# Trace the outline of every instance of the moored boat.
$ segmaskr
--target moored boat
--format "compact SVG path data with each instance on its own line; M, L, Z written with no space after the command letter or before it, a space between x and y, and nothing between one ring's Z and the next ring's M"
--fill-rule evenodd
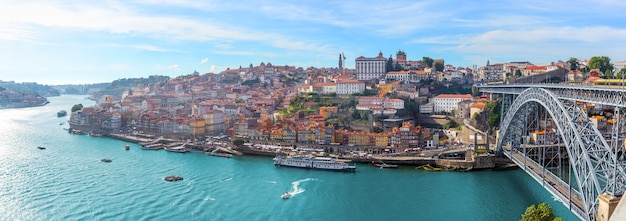
M168 147L164 148L165 150L170 152L185 153L190 152L190 149L185 147L185 145L180 145L182 146Z
M225 153L221 152L209 152L206 154L213 156L228 158L231 158L232 156L232 154Z
M387 164L383 162L381 163L373 163L372 165L376 167L383 168L397 168L398 166L399 165L391 164Z
M352 172L356 171L356 165L350 165L346 162L337 160L337 158L323 157L303 157L281 156L276 156L274 159L274 166L284 166L300 168L311 169L329 170L333 171Z
M147 150L158 150L163 149L163 145L159 143L156 143L154 144L143 145L139 147L142 149Z
M128 144L125 145L125 150L129 150L130 149L130 145Z
M424 165L420 166L419 166L414 169L422 169L428 171L440 171L443 169L441 168L434 167L429 164Z

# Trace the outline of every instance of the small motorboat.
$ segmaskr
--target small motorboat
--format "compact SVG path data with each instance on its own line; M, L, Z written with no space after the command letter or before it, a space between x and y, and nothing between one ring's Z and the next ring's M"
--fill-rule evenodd
M398 168L398 165L392 164L387 164L383 162L384 163L374 163L373 166L381 168Z
M129 150L130 149L130 145L128 144L125 145L125 150Z
M46 148L42 146L38 146L37 148L41 150L45 150Z
M112 160L107 158L105 158L101 160L101 162L108 163L112 162Z
M184 179L180 176L168 176L164 178L165 181L172 182L182 180Z
M281 197L283 199L287 199L291 197L292 195L288 192L286 192L282 194Z

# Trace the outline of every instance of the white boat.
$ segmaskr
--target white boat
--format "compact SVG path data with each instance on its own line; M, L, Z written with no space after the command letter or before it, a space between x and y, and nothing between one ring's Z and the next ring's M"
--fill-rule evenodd
M274 159L275 166L284 166L300 168L313 169L327 170L349 172L355 172L357 166L350 165L346 162L337 160L336 158L324 157L302 157L280 156L276 156Z
M166 147L165 150L170 152L174 152L183 153L190 152L189 148L186 148L184 144L183 145L174 147Z
M282 194L281 197L283 199L287 199L291 197L292 195L288 192L286 192Z

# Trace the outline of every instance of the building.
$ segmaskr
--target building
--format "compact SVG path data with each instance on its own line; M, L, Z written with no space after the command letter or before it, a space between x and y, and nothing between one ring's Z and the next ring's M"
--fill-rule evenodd
M337 84L332 82L322 82L318 83L314 83L312 86L312 91L317 93L320 94L326 94L337 93Z
M459 101L458 106L455 112L455 117L457 118L464 119L468 119L472 116L470 115L471 111L471 108L474 102L471 100L464 100L460 102Z
M340 95L349 95L355 93L362 93L365 89L365 83L357 80L338 80L336 86L337 94Z
M474 98L469 94L441 94L433 98L434 107L434 111L435 113L442 112L448 112L448 113L458 108L458 103L465 100L471 100Z
M480 73L480 74L482 78L481 80L485 82L503 82L505 78L504 77L505 66L502 64L498 64L490 65L490 61L487 61L487 65L481 68Z
M368 58L361 56L355 59L356 76L358 80L368 80L377 79L385 75L386 71L386 66L387 58L383 57L382 52L379 52L378 56L373 58Z

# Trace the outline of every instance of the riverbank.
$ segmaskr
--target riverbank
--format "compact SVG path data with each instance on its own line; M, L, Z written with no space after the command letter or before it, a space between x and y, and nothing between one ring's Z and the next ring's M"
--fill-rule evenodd
M218 145L210 144L200 144L187 142L185 145L197 150L206 151L218 148L222 151L232 154L241 155L250 155L272 157L280 155L287 155L294 152L301 154L309 154L334 157L355 162L368 164L374 162L383 162L389 164L412 166L430 165L436 167L448 170L463 171L467 171L493 169L506 169L514 166L510 160L504 157L499 157L492 155L473 155L471 151L465 151L465 159L447 159L436 156L427 157L421 156L402 156L350 154L350 155L330 153L326 153L321 149L307 149L294 151L292 147L286 147L267 145L246 144L240 147L235 147L228 144L223 148L224 142ZM140 136L125 134L109 134L108 137L134 143L141 143L158 142L166 144L180 141L162 138L152 139Z
M472 155L472 151L467 151L466 159L441 159L434 157L406 156L363 155L347 155L327 154L323 153L319 155L335 157L343 160L347 160L355 162L368 164L374 162L383 162L389 164L412 166L430 165L436 167L448 170L463 171L467 171L493 169L504 169L515 168L515 167L512 161L505 157L498 157L494 155ZM279 148L256 148L247 146L237 148L239 151L247 155L266 156L271 157L279 155L288 155L291 151L283 151Z

